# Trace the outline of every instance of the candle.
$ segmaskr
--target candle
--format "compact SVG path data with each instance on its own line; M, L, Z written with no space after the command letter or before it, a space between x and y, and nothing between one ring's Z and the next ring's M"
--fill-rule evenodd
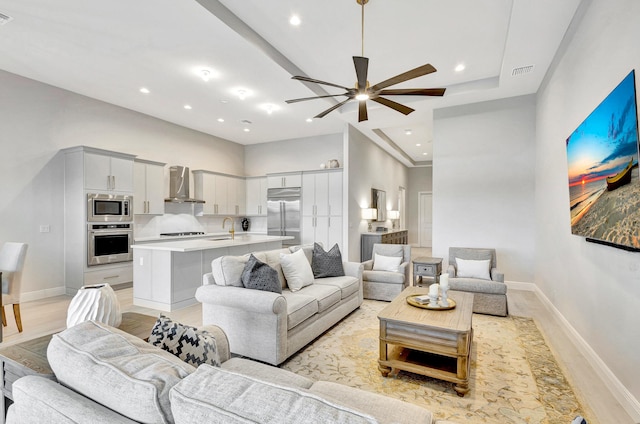
M439 284L436 283L429 286L429 295L436 295L437 297L439 290Z
M443 290L447 290L449 286L449 282L448 280L449 276L448 273L443 273L440 277L440 286L441 286Z

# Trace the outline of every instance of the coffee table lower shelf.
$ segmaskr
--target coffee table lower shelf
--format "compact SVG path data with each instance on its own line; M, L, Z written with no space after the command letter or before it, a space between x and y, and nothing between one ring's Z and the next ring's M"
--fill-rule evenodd
M387 360L380 359L378 368L383 376L387 377L392 370L401 370L449 382L454 383L454 389L458 395L462 397L469 392L470 358L468 354L459 356L448 356L422 351L412 348L394 345L390 343L386 345L387 353ZM469 340L469 347L471 344L471 340ZM381 344L386 343L381 340Z

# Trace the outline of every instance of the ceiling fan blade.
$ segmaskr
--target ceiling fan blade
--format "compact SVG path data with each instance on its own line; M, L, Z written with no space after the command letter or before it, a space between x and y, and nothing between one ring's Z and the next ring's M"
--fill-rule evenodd
M358 85L358 90L361 91L365 89L367 80L368 66L369 59L365 57L353 56L354 63L357 77Z
M350 88L335 84L303 76L293 76L292 79L308 82L325 85L341 88L348 91L350 90Z
M388 99L381 97L374 97L376 98L371 98L371 100L386 106L406 115L407 115L414 111L414 109Z
M408 95L431 96L443 96L447 88L427 88L425 89L395 89L381 90L377 95Z
M360 122L368 120L368 116L366 104L366 101L360 101L359 103L359 107L358 122Z
M347 99L339 103L320 113L313 118L322 118L327 115L327 114L340 107L350 100L352 99L350 98Z
M347 93L331 95L316 96L312 97L302 98L288 100L284 101L288 104L304 101L317 99L324 98L334 97L345 96L350 96L351 94L347 92Z
M411 70L398 75L379 83L372 87L371 88L372 91L377 91L387 87L393 85L413 79L431 73L436 72L436 69L431 64L427 64Z

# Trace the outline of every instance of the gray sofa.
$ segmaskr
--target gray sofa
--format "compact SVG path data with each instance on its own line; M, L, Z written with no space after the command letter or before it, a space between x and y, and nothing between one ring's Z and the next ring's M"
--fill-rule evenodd
M449 278L450 290L464 291L474 293L474 297L473 312L476 313L500 316L507 316L508 312L507 297L507 287L504 281L504 274L498 271L496 253L495 249L489 248L476 248L450 247L448 260L449 264L447 271ZM488 279L460 277L457 275L456 262L456 258L471 260L489 260Z
M229 339L232 353L272 364L278 365L319 336L361 305L363 300L362 275L362 267L361 263L343 262L345 276L314 279L312 284L294 292L288 289L280 264L280 253L288 254L302 248L311 263L312 246L293 247L253 253L257 258L277 270L283 287L282 294L266 291L247 289L237 282L239 276L238 272L224 270L220 273L217 281L212 272L203 275L203 285L196 290L196 299L202 303L203 325L216 325L223 328Z
M374 243L372 251L372 257L375 258L375 254L384 256L403 257L398 272L374 270L374 259L363 262L363 286L364 298L376 300L391 301L397 297L404 289L410 285L411 255L411 246L407 245Z
M202 365L195 368L167 352L121 330L88 320L53 336L48 351L48 360L59 382L36 376L23 377L13 384L14 402L8 410L6 424L34 424L39 423L75 424L173 423L180 424L205 423L328 423L418 423L431 424L435 422L430 411L405 402L331 382L316 382L282 369L242 358L230 358L228 340L220 328L210 326L205 329L215 337L221 367Z

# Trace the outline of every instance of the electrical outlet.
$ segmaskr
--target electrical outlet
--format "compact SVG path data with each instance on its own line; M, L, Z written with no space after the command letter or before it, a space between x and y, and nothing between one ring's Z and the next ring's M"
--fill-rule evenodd
M39 229L40 233L49 233L50 231L50 225L40 225Z

